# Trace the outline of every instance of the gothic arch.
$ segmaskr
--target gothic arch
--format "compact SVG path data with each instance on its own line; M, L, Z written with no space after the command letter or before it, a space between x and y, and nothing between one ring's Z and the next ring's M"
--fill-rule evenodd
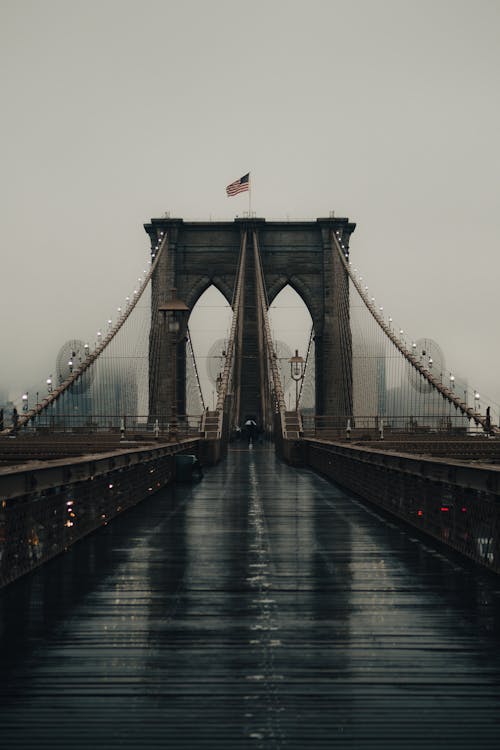
M278 295L286 286L290 286L299 296L303 302L311 317L315 330L317 330L317 322L321 319L322 306L315 302L311 291L306 283L298 275L293 275L289 277L282 275L276 278L268 290L268 300L270 306Z
M219 291L231 307L233 290L220 278L216 277L211 278L207 276L201 276L191 287L186 293L185 297L185 301L189 308L192 310L206 290L213 286Z

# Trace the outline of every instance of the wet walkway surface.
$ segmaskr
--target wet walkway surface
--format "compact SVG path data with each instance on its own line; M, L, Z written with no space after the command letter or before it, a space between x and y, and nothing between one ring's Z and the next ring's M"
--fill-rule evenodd
M276 460L271 450L231 451L226 462L206 472L201 483L174 487L148 499L39 570L0 592L1 661L0 746L5 750L13 748L169 748L371 748L474 748L496 748L500 742L500 582L431 547L313 472L292 469Z

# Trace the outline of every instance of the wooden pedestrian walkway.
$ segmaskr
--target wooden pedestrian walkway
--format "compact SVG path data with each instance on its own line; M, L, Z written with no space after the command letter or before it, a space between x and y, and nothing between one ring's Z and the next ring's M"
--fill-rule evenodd
M107 750L134 748L232 748L340 748L397 750L415 748L495 748L500 740L500 582L424 542L314 473L287 467L267 447L248 450L241 446L197 483L178 485L156 494L33 573L0 591L1 665L0 746L6 750L33 748Z

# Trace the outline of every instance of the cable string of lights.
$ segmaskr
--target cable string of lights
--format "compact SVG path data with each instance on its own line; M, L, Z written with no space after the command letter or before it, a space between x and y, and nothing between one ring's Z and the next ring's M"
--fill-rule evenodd
M29 408L29 394L26 390L21 396L23 414L19 416L16 424L2 432L8 434L25 425L40 415L62 397L76 383L82 379L87 372L96 362L122 328L131 315L149 284L163 253L168 245L168 236L161 230L158 235L156 244L148 262L149 268L144 270L143 277L139 278L131 296L127 296L125 300L125 308L117 307L118 316L114 326L111 317L107 321L107 329L104 335L102 329L97 330L93 351L88 341L84 346L84 360L76 366L72 359L68 360L69 375L63 382L56 385L52 374L48 376L45 383L47 390L47 395L38 401L33 408Z
M411 343L411 348L407 347L404 329L394 329L392 316L385 319L383 306L377 309L374 298L368 296L368 287L362 285L363 277L359 275L357 269L352 267L352 264L348 257L348 250L342 240L342 235L338 229L331 234L332 242L340 257L344 267L364 305L387 337L398 351L418 374L437 392L468 419L472 419L477 426L482 426L487 432L490 428L495 431L500 431L491 425L489 414L485 415L480 414L480 402L481 398L478 390L473 389L474 407L470 406L453 390L455 383L455 377L452 373L448 373L449 387L442 382L442 372L439 379L434 376L432 369L433 363L431 356L422 362L417 358L415 341Z

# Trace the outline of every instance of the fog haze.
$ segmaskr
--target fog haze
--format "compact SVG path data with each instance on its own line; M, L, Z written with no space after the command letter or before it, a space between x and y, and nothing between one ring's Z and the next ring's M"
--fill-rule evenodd
M347 216L358 225L351 239L351 258L379 303L412 338L435 338L445 353L447 366L468 378L470 384L499 402L498 288L500 275L499 144L500 122L500 3L495 0L308 0L201 1L59 0L1 0L0 5L1 122L0 235L0 384L15 394L51 370L60 345L68 338L91 339L130 294L149 257L149 243L142 224L166 212L187 219L231 219L249 209L246 194L227 199L224 186L250 170L253 184L253 211L268 219Z

